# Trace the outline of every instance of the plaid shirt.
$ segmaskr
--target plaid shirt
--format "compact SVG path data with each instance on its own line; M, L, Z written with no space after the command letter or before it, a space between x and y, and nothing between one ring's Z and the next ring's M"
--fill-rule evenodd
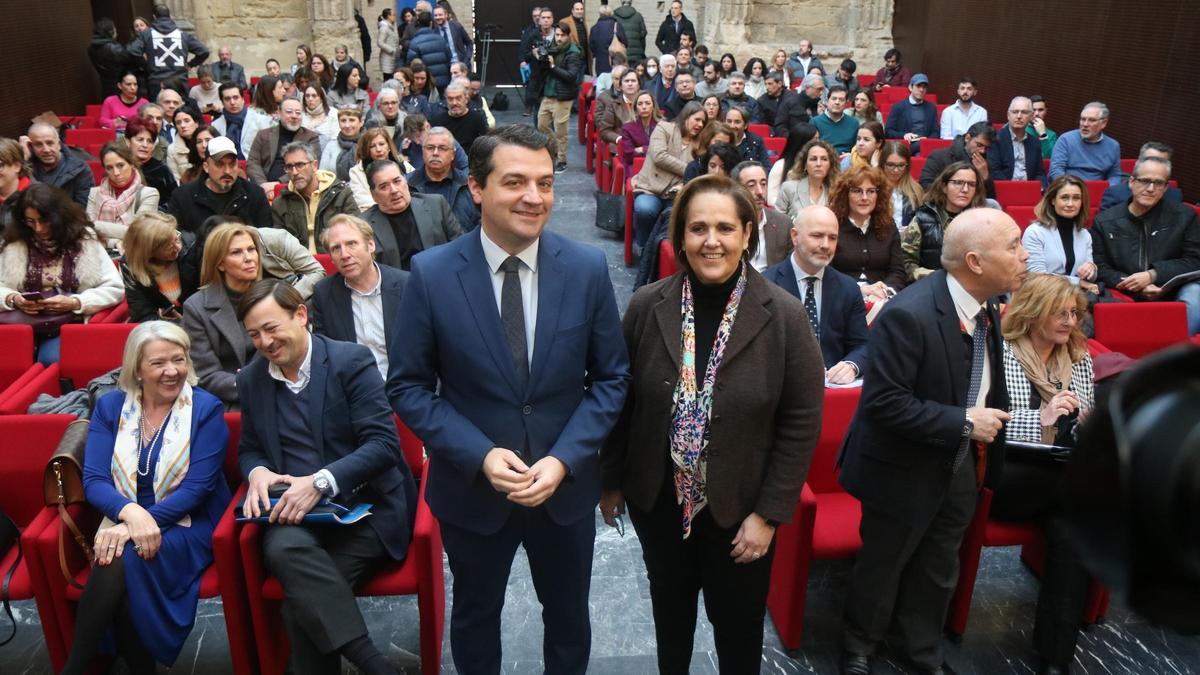
M1037 443L1041 443L1041 432L1040 411L1039 407L1031 407L1033 388L1014 352L1009 342L1005 340L1003 350L1003 366L1009 396L1011 419L1007 427L1007 437L1011 440ZM1094 406L1094 380L1092 360L1090 354L1085 354L1084 358L1072 366L1072 374L1069 389L1077 394L1082 409L1091 410Z

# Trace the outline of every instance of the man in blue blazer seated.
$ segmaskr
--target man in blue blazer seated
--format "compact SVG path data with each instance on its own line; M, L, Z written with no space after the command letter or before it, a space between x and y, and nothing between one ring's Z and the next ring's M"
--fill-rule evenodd
M600 491L598 451L622 409L631 376L604 253L544 230L554 202L554 140L528 125L510 125L481 136L471 147L469 185L481 209L481 227L451 242L415 255L401 307L404 339L389 346L388 397L402 421L424 441L429 458L426 499L438 520L454 581L450 636L455 668L462 673L499 673L501 661L500 618L511 564L518 546L525 546L544 622L544 668L547 673L585 673L591 638L588 599L595 528L594 514Z
M919 153L919 141L923 138L940 138L940 123L936 106L925 99L929 83L928 77L923 73L914 74L909 83L910 96L906 99L895 103L890 109L885 128L885 138L902 138L911 144L913 154Z
M265 563L284 588L283 616L291 647L290 669L297 674L340 674L342 655L365 674L396 672L373 644L354 598L354 588L385 558L404 560L409 545L416 508L416 485L400 450L399 439L378 370L368 348L308 333L308 312L299 293L287 283L265 279L252 286L238 305L238 315L260 355L239 372L236 383L243 399L239 463L249 485L243 513L258 517L269 505L268 490L273 486L287 486L271 513L262 541ZM349 526L307 526L301 521L323 497L349 506L362 502L373 504L372 515Z
M1030 124L1033 118L1033 109L1031 99L1023 96L1012 98L1007 113L1007 124L999 129L995 140L988 149L987 156L990 178L994 180L1017 181L1040 181L1044 189L1047 183L1046 174L1041 151L1041 142L1035 133L1030 133Z
M311 301L312 332L340 341L355 342L368 348L374 357L382 378L386 379L388 368L387 345L391 343L400 327L396 324L401 298L409 276L408 272L375 262L376 241L372 225L357 216L341 214L331 219L321 236L322 244L328 252L337 271L334 275L324 278L316 285Z
M868 335L865 306L857 281L829 266L836 251L839 228L837 217L829 207L813 205L801 210L790 232L794 250L788 258L766 270L763 275L801 300L820 344L826 369L827 384L848 384L858 377L866 363Z

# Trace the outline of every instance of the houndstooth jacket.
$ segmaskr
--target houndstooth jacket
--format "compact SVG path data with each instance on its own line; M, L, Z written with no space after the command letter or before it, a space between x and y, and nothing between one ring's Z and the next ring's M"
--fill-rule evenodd
M1007 426L1007 437L1011 440L1037 443L1041 442L1040 408L1031 406L1033 388L1010 343L1006 340L1003 346L1003 366L1009 395L1011 419ZM1079 397L1081 408L1088 410L1094 408L1094 377L1092 360L1090 354L1085 354L1084 358L1072 366L1072 374L1069 389Z

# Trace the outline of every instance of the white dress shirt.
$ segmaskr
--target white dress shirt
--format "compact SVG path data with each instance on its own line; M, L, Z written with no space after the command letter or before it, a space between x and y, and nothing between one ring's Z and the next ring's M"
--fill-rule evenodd
M962 287L953 275L947 274L947 285L959 319L969 337L973 335L976 325L975 317L981 309L984 309L984 304L976 299ZM990 363L991 357L985 349L984 365L979 392L974 402L968 402L968 407L985 407L991 383Z
M940 134L942 139L952 139L965 133L972 124L987 121L987 110L972 101L965 112L957 101L942 111L940 122Z
M758 245L754 255L750 261L752 267L757 271L761 273L768 267L765 238L766 211L766 207L763 207L761 217L758 226Z
M528 357L530 366L532 366L538 303L537 262L540 238L515 256L522 262L518 274L521 288ZM491 274L491 278L497 310L501 312L503 284L505 273L499 268L510 255L489 238L481 225L480 231L482 248Z
M793 272L796 276L801 302L803 302L807 292L806 284L811 283L814 285L814 297L816 305L817 316L819 321L821 317L822 304L821 297L823 278L825 267L816 273L811 275L800 268L797 262L795 253L788 256ZM817 280L814 282L806 282L805 279L810 276L815 276Z
M388 362L381 290L382 277L377 263L375 265L377 280L375 286L367 292L361 292L351 286L347 280L342 279L350 293L354 328L357 343L367 347L373 354L382 377L386 382L388 370Z

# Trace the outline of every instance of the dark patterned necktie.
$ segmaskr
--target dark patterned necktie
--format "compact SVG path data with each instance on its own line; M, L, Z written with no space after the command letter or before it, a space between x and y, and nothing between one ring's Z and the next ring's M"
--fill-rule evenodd
M529 374L526 333L522 293L519 276L520 259L511 255L499 267L505 273L501 296L501 316L505 334L509 345L514 367L522 390L526 386Z
M974 407L981 386L986 350L987 322L987 315L985 310L981 309L975 317L975 327L972 337L973 347L971 376L966 403L967 408ZM961 440L951 471L956 474L966 458L971 443L968 435Z
M812 276L808 276L804 280L807 285L804 302L805 309L813 330L814 336L820 341L820 324L815 299L815 284L819 278Z

